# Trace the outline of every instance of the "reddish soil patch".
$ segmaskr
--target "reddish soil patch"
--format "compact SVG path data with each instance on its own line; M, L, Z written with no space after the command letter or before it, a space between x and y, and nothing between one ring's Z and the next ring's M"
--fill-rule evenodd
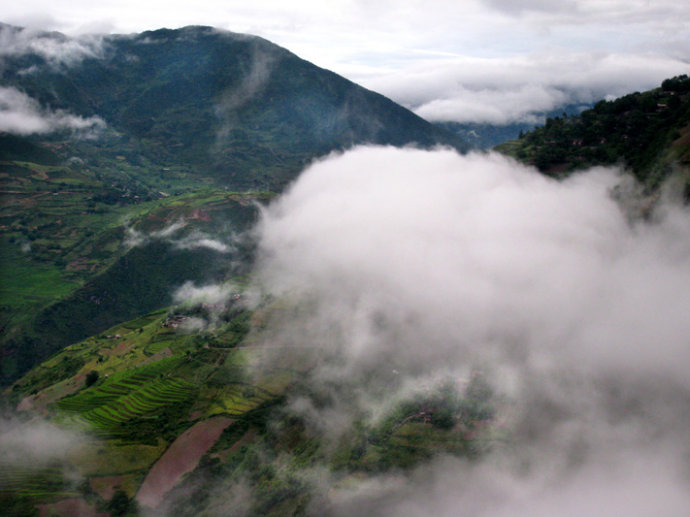
M47 410L46 407L50 404L58 400L79 390L84 385L86 373L80 372L74 377L66 381L50 387L36 394L25 397L17 408L19 410L36 410L46 414Z
M85 258L78 258L71 262L65 268L70 271L77 271L84 270L88 268L88 260Z
M204 412L200 410L194 412L189 415L189 420L195 420L203 416Z
M108 513L97 512L96 507L81 499L73 498L75 499L67 499L51 504L38 505L40 517L48 517L56 515L69 516L92 517L109 517Z
M153 465L137 494L136 499L139 504L152 508L158 507L162 501L165 494L169 491L179 482L183 475L194 470L203 454L217 441L224 429L228 427L234 420L226 417L216 417L197 423L177 438L158 461Z
M28 411L32 409L33 409L34 405L33 404L33 396L29 395L29 396L24 397L21 401L16 407L17 411Z
M125 341L121 341L123 342L118 343L114 349L100 349L99 352L107 356L119 356L123 355L131 349L132 344Z

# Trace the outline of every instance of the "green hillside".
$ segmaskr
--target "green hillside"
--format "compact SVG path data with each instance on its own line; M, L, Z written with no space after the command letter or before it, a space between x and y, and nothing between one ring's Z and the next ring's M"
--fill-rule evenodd
M410 388L396 371L361 374L343 389L315 365L340 372L342 358L312 343L298 342L289 332L277 339L269 322L296 320L295 314L311 310L289 298L275 299L256 292L249 279L256 252L252 231L262 206L282 191L315 158L362 143L431 147L440 144L464 150L464 142L381 96L311 64L261 38L198 27L104 37L98 51L57 65L36 52L3 57L0 85L30 96L43 111L104 120L104 125L85 135L66 128L40 134L0 134L0 375L2 420L0 430L0 504L7 515L229 515L322 515L333 507L333 494L379 476L404 476L423 462L450 455L470 462L510 435L510 414L477 369L461 383L433 381ZM690 79L684 76L666 80L659 89L602 102L578 116L557 117L499 149L556 177L595 164L626 163L650 190L681 166L690 165ZM368 382L400 396L374 409L358 404L342 409ZM347 414L347 424L331 433L341 414ZM175 296L206 289L205 294ZM47 36L68 41L58 33Z
M254 223L258 203L281 191L312 159L361 143L431 146L441 144L463 149L465 144L455 136L432 125L388 99L318 67L261 38L202 27L189 27L177 30L161 29L140 34L104 36L92 52L58 62L36 50L2 55L0 85L34 101L37 115L50 119L51 113L103 122L86 131L64 127L37 134L0 134L0 385L5 385L57 350L118 323L170 304L173 291L186 282L214 282L248 267L252 243L240 236ZM46 46L52 42L80 44L59 33L40 34ZM23 29L0 24L7 41L26 36ZM170 235L162 234L179 222L182 226ZM132 247L131 235L146 237Z
M268 199L271 195L258 193L237 193L208 189L181 194L153 197L107 186L89 169L15 161L0 162L0 223L3 228L0 251L1 298L0 311L0 351L3 357L0 382L6 384L38 362L63 347L106 329L115 324L170 304L173 291L187 281L199 283L216 281L230 274L241 274L251 255L251 244L238 238L256 220L256 201ZM166 229L173 232L166 236L162 234Z
M238 301L224 308L220 324L209 331L188 331L185 326L205 308L192 305L161 310L110 329L63 350L14 383L5 394L21 419L15 431L34 426L36 416L80 437L59 460L28 466L1 459L0 492L4 508L16 515L34 515L39 507L55 511L68 501L93 511L110 511L111 515L137 514L137 507L180 515L215 514L213 488L217 483L247 482L254 494L247 504L246 515L302 514L309 503L327 504L325 487L306 475L317 468L330 472L335 482L343 484L377 473L406 469L441 453L473 458L490 445L493 433L489 424L493 415L490 394L470 384L464 394L448 386L414 396L391 407L385 417L372 424L362 413L360 422L333 444L318 426L291 410L285 400L315 395L304 381L314 364L315 350L276 347L262 331L263 323L273 312L285 310L285 304L272 302L251 313L241 308L241 285L237 285ZM162 466L187 462L192 465L164 490L151 487ZM282 355L280 361L268 363L256 362L268 350Z
M575 170L597 165L623 164L628 167L645 186L653 190L679 166L687 168L690 164L690 78L685 75L665 80L659 88L641 93L633 93L612 101L600 100L592 109L584 111L580 115L549 118L544 126L523 134L520 139L500 145L497 149L520 160L534 165L546 174L559 176Z

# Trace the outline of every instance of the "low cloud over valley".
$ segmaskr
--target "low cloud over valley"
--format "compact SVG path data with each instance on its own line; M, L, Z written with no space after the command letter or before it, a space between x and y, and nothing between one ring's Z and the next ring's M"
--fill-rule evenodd
M274 324L270 339L317 349L323 358L308 378L314 390L327 391L333 403L324 409L304 400L293 400L293 409L330 433L343 432L356 412L374 418L392 401L415 389L427 389L445 380L463 385L474 368L483 371L500 401L496 422L505 428L506 435L477 463L442 457L408 475L380 475L352 488L338 488L323 512L341 515L357 510L372 515L420 515L429 511L442 515L622 515L676 515L690 503L685 487L690 447L686 432L690 407L688 324L685 314L690 302L690 215L683 207L661 201L647 220L633 216L625 196L631 181L621 170L598 168L558 182L502 156L385 148L360 148L310 166L283 197L265 210L259 229L260 264L256 273L257 284L265 293L306 305L308 309Z

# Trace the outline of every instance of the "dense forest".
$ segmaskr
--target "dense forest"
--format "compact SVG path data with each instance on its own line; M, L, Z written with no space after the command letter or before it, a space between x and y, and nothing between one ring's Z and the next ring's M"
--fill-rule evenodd
M662 81L661 87L641 93L636 92L611 101L601 100L592 108L576 116L562 116L547 119L545 125L530 132L521 134L519 140L504 144L497 149L512 155L522 161L533 164L543 172L558 176L570 171L594 165L604 165L624 163L647 187L654 188L672 169L675 164L690 165L690 79L686 74Z

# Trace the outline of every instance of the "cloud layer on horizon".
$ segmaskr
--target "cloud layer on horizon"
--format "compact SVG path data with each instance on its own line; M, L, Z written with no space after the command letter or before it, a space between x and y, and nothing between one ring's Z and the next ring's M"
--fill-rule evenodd
M478 0L456 3L439 0L428 2L383 2L369 3L350 0L324 5L310 0L287 5L271 0L248 5L209 0L192 6L178 1L161 8L157 3L110 6L74 3L56 10L53 4L40 0L5 5L0 14L6 21L81 34L91 31L126 32L199 24L259 35L286 47L306 59L389 96L432 120L502 123L534 120L534 113L559 107L566 103L591 102L607 96L616 96L656 86L664 78L687 72L690 61L690 4L681 0L644 1L570 0L566 2ZM72 43L82 50L90 48L87 38Z
M639 91L657 87L666 78L685 73L689 63L671 57L649 54L621 54L594 52L586 53L560 50L507 58L446 58L421 63L391 74L368 79L366 85L389 96L428 120L482 123L502 125L521 122L534 123L540 122L540 114L571 104L590 104L601 99L618 97L631 92L632 85Z

